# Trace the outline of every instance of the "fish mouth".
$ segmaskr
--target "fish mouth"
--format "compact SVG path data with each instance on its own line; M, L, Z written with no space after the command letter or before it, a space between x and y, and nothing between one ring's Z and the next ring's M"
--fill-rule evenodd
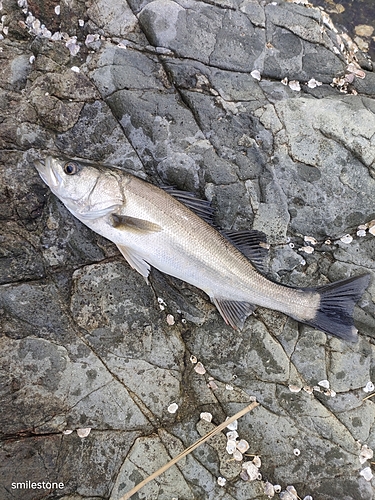
M34 161L34 165L43 181L49 186L51 190L56 190L61 183L62 179L60 175L53 169L53 163L51 157L47 157L45 161L39 160Z

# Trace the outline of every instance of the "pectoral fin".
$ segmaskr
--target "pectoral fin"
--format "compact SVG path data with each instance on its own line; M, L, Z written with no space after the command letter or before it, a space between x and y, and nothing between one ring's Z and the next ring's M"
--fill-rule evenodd
M121 245L117 245L118 248L131 267L139 272L143 276L147 279L150 271L150 266L144 259L133 252L127 247Z
M242 330L247 317L252 314L256 307L249 303L242 301L231 301L226 299L215 297L211 297L211 300L217 308L226 323L236 330Z
M110 222L113 227L117 229L122 230L140 232L148 233L161 231L161 226L152 222L145 220L123 215L112 214L110 218Z

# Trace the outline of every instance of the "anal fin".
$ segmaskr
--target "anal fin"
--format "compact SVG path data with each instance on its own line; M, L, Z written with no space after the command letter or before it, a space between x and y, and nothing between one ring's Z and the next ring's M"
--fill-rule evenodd
M117 245L118 248L131 267L137 271L143 276L145 277L146 281L150 272L150 265L141 257L140 257L129 249L127 246Z
M211 300L217 308L226 323L236 330L242 330L247 317L252 314L256 307L256 306L244 301L233 301L226 299L215 297L211 297Z

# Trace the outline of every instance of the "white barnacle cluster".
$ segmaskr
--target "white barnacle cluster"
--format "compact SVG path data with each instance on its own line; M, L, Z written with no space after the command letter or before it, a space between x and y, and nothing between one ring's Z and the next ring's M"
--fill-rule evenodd
M367 386L363 387L363 391L367 393L370 393L374 391L375 387L372 381L370 381L365 385Z
M226 482L226 479L222 477L218 477L217 482L219 485L220 486L225 486Z
M41 23L41 21L34 16L33 16L31 12L28 12L28 14L25 20L26 27L28 28L29 33L46 38L50 39L52 37L52 33L45 25Z
M301 387L298 385L290 384L288 387L290 391L290 392L297 393L301 391L303 388L303 391L309 394L313 394L314 391L322 393L326 395L327 396L334 397L336 396L336 392L332 389L330 388L330 384L328 380L322 380L318 382L316 386L310 387L312 386L307 386Z
M167 411L172 414L173 414L177 412L178 408L178 404L176 403L172 403L168 406Z
M203 364L199 361L198 360L196 356L192 355L190 357L190 361L194 366L194 370L197 374L202 375L206 374L206 370ZM208 382L207 386L213 390L218 388L217 384L214 382L214 378L212 377L208 377Z
M213 417L211 413L207 412L202 412L200 415L200 417L201 419L206 421L210 423L211 422Z
M100 35L98 34L88 34L86 37L85 41L85 45L88 47L92 44L99 41L100 39ZM121 44L117 45L120 46L120 45Z
M301 90L300 83L296 80L291 80L290 82L286 76L285 78L281 80L281 83L285 86L289 86L290 89L294 91L299 91Z
M80 428L76 430L77 434L80 438L84 438L88 437L91 431L91 428L87 427L89 428ZM69 429L65 429L62 433L64 435L69 435L73 433L73 430Z
M81 429L77 429L77 435L81 438L87 438L91 431L91 428L79 428Z
M372 459L374 454L372 449L370 448L365 444L363 445L362 445L359 457L359 460L362 466L366 461L367 461Z
M280 495L280 499L285 500L298 500L298 495L296 490L294 486L290 485L291 486L287 486L286 490L281 492Z
M199 374L202 375L206 373L206 370L204 366L201 362L197 362L194 368L194 371Z
M341 54L345 57L347 64L345 76L340 76L333 79L331 86L338 88L341 93L348 93L357 94L357 91L348 85L353 83L356 78L364 79L366 77L366 73L359 64L356 59L356 53L360 50L366 51L365 46L361 45L364 41L358 37L353 40L345 33L338 34L337 30L335 27L337 46L332 49L337 54ZM328 15L324 13L327 19Z
M347 234L343 236L340 239L340 241L346 244L350 244L353 240L353 237L349 234Z
M301 387L298 385L290 384L288 387L291 393L292 392L299 392L303 389L308 394L313 394L314 391L323 393L325 396L329 396L332 398L336 396L336 392L332 389L331 390L330 384L328 380L320 380L317 385L315 385L312 387L307 385L303 387Z
M226 435L227 439L226 450L228 454L232 456L235 461L240 462L243 460L246 453L249 449L249 443L245 439L241 439L238 433L238 422L236 420L226 426L229 430ZM262 476L259 470L261 466L261 461L260 457L255 455L252 460L244 461L242 464L242 470L240 474L241 479L245 481L250 481L261 480Z
M288 85L290 89L295 91L298 92L301 90L301 86L298 80L290 80L286 77L281 80L281 83L287 87Z
M240 475L241 478L245 481L250 481L261 480L262 476L259 470L259 469L261 465L261 460L259 456L255 456L253 460L251 461L244 462L242 465L242 469L243 469Z
M167 323L170 327L171 326L175 324L175 320L173 315L172 314L168 314L166 318Z
M286 490L281 492L280 495L280 499L283 500L298 500L300 499L294 486L290 485L292 486L287 486ZM303 500L313 500L313 498L309 495L308 495L303 498Z
M362 237L366 236L366 229L367 229L366 225L359 225L357 229L357 231L356 233L358 237Z
M208 380L207 386L212 390L214 390L218 389L218 386L215 381L213 377L209 377Z
M348 80L350 84L354 79L356 77L362 79L364 79L366 75L367 74L363 71L358 63L354 61L353 61L347 66L346 70L349 74L346 76L347 82Z
M260 70L254 70L250 73L253 78L259 81L261 80L261 75L259 71Z
M375 220L372 220L364 224L361 224L357 226L356 236L360 238L364 237L368 234L375 236ZM310 236L304 236L304 246L298 250L307 254L311 254L313 253L318 242L314 237ZM340 241L345 244L349 245L355 240L352 234L347 233L334 241ZM326 239L324 242L325 245L331 245L332 243L331 239ZM294 249L295 245L294 244L289 242L289 246Z
M356 235L358 237L364 237L368 234L375 236L375 220L372 220L364 224L360 224L357 228ZM346 244L350 244L353 240L353 236L349 234L346 234L340 238L340 241Z
M166 319L166 321L169 326L173 326L175 323L175 319L173 315L171 314L167 314ZM167 305L164 300L160 297L158 297L157 300L161 311L164 311Z
M300 250L307 254L311 254L314 252L315 248L314 248L317 243L318 243L316 239L314 237L310 236L304 236L304 246Z
M291 90L296 91L301 91L301 85L299 81L295 80L290 80L290 82L286 76L281 82L283 85L288 86ZM308 88L312 89L320 86L323 84L322 82L315 79L316 78L311 78L311 79L304 83Z
M301 90L300 83L296 80L290 80L288 84L291 90L295 91L299 91Z
M234 460L239 462L243 460L243 456L249 448L249 445L247 441L243 439L239 439L239 435L237 431L238 425L237 419L233 422L227 425L227 427L229 430L226 435L227 439L226 450L228 454L232 456ZM247 464L246 461L243 465ZM257 477L253 478L256 479Z
M358 227L357 235L361 237L365 236L367 234L366 231L373 236L375 236L375 220L371 220L365 224L363 224L359 226Z
M80 49L80 45L77 41L77 36L70 36L64 32L57 32L53 33L36 17L32 13L29 9L27 0L18 0L18 5L22 10L26 17L25 20L24 27L27 28L29 33L40 37L49 39L53 41L58 41L63 40L71 55L73 56L77 55ZM60 15L60 5L57 5L54 10L56 15ZM79 19L79 25L82 26L83 21Z
M301 500L301 498L298 494L294 486L290 485L283 491L280 485L273 485L269 481L264 484L264 493L270 498L274 498L275 494L279 494L279 498L283 500ZM305 500L314 500L309 494L302 499Z
M300 392L302 388L300 386L292 384L291 383L288 387L290 391L291 392L296 393Z
M166 306L166 304L162 298L160 297L157 298L157 299L159 306L160 310L164 310Z
M330 384L328 380L324 379L324 380L319 381L317 385L313 387L313 390L316 392L320 392L326 395L327 396L334 397L336 396L336 392L332 389L330 388Z
M361 465L365 464L365 463L373 458L373 449L369 448L365 443L361 448L359 456L359 460ZM366 467L360 471L360 475L367 481L371 481L373 477L373 474L370 466Z
M62 39L66 40L65 41L65 45L69 50L71 55L73 56L77 55L80 49L80 46L78 42L77 44L77 37L75 36L70 37L66 38L67 37L63 36L67 34L62 34Z
M360 475L367 481L371 481L373 477L373 475L370 467L367 467L360 471Z
M310 88L315 88L322 85L322 82L318 81L314 78L312 78L307 82L307 86Z

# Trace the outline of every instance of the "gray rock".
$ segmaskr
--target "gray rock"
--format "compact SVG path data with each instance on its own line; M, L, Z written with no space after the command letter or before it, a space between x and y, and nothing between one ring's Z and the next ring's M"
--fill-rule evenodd
M271 310L259 308L239 333L227 327L203 291L153 270L148 284L124 261L114 245L79 223L48 190L31 164L48 153L116 166L157 184L170 184L209 199L215 208L215 224L222 229L257 229L266 232L270 243L269 277L290 286L313 286L374 270L374 235L357 236L358 225L374 220L373 194L375 186L373 65L361 59L365 78L347 68L354 58L347 47L343 49L337 32L323 11L286 1L230 0L130 0L126 3L97 1L63 3L57 16L54 5L41 2L16 3L3 1L3 42L0 90L0 275L1 412L0 497L5 500L54 498L115 500L227 418L249 405L254 395L261 405L238 420L238 438L249 442L248 455L261 455L261 480L243 481L242 464L227 453L225 432L214 437L138 492L138 498L165 499L249 500L265 498L265 484L294 485L300 498L307 495L324 500L371 499L374 495L373 481L366 481L359 472L370 463L359 463L362 443L375 448L373 397L363 390L374 377L375 285L372 281L354 311L360 341L349 345ZM62 489L12 487L12 482L62 481ZM213 414L212 424L199 419L202 411ZM174 414L167 410L173 402L179 406ZM43 37L43 23L53 36Z

